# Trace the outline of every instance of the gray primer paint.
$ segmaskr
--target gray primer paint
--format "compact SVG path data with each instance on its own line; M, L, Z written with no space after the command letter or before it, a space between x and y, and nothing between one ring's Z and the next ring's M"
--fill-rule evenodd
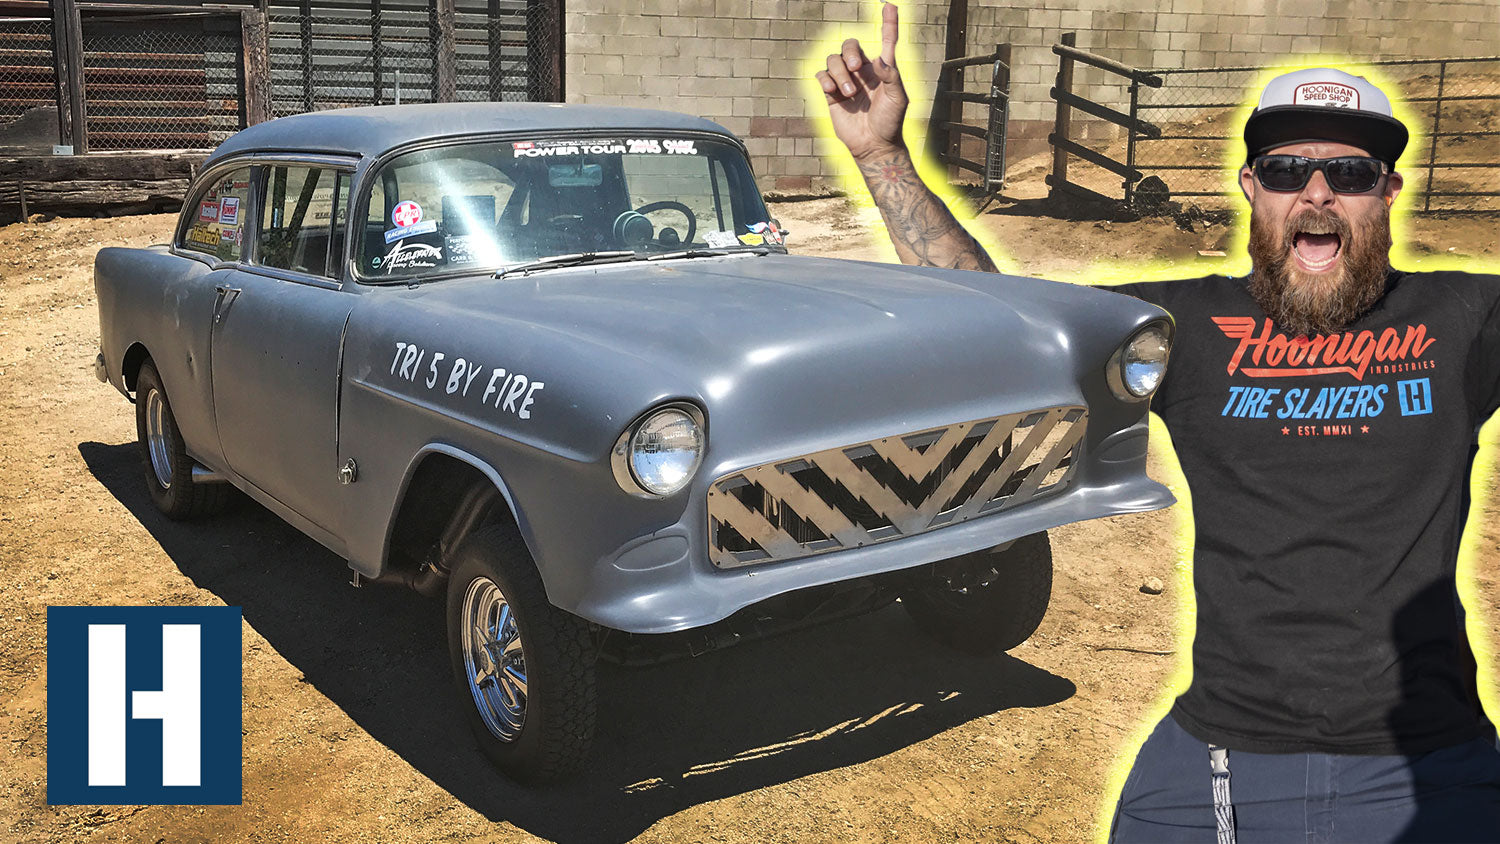
M372 577L388 569L388 535L407 483L425 455L439 452L469 462L494 480L511 507L554 604L603 625L632 632L665 632L707 624L776 594L951 558L1073 521L1166 507L1173 496L1145 475L1147 403L1117 400L1104 379L1109 358L1138 327L1168 320L1163 310L1108 291L1010 276L773 254L636 262L382 287L275 274L247 264L222 264L159 248L101 250L96 262L103 352L112 383L126 392L121 370L127 349L142 344L156 361L190 454ZM1075 404L1088 406L1088 428L1067 491L1023 506L899 540L762 566L719 571L708 561L706 495L712 480L747 467L872 439L1039 408ZM354 196L360 196L371 160L405 144L456 134L600 128L723 133L708 121L660 112L572 106L467 104L349 109L284 118L243 131L218 150L211 163L272 150L359 155ZM609 450L633 420L669 400L694 403L706 416L707 452L689 487L665 499L640 498L622 492L610 468ZM496 367L544 385L500 408L485 392ZM402 379L398 342L423 349L419 377ZM447 389L457 359L479 368L466 388ZM216 325L218 285L243 290ZM359 463L358 483L338 485L337 468L351 457Z

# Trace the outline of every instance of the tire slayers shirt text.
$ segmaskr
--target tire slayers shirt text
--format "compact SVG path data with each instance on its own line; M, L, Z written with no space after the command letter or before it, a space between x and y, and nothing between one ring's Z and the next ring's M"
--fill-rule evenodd
M1278 329L1248 293L1247 280L1217 276L1185 281L1133 284L1112 288L1161 306L1175 317L1177 331L1167 376L1152 405L1166 423L1190 489L1196 532L1194 579L1198 613L1191 685L1172 707L1175 719L1199 740L1249 752L1420 753L1493 733L1478 699L1475 664L1454 577L1478 429L1500 403L1500 277L1454 272L1390 273L1384 296L1358 321L1338 334L1292 337Z

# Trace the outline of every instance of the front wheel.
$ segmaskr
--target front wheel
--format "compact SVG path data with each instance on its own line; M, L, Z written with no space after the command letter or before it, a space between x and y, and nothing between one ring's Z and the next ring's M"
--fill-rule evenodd
M192 477L193 459L188 455L159 375L152 362L148 361L141 366L136 383L136 414L138 441L144 464L144 477L148 492L156 508L169 518L176 520L199 518L215 514L225 509L231 503L232 487L226 483L195 483Z
M956 649L970 653L985 654L1008 650L1028 639L1041 623L1050 600L1053 569L1050 545L1046 532L1021 537L1005 550L977 552L955 561L980 575L975 584L957 588L936 581L912 588L902 594L901 603L920 628L930 636Z
M589 623L552 605L523 542L510 526L488 526L473 532L457 549L447 592L448 637L451 666L466 703L466 717L482 751L498 770L520 783L541 783L562 779L582 766L592 742L596 717L595 646Z

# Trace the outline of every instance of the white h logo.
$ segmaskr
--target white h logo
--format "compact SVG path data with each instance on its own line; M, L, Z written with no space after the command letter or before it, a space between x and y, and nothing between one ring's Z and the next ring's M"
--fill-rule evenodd
M162 786L200 786L201 702L200 675L200 624L163 624L162 629L162 690L132 692L133 718L162 720ZM126 786L126 627L122 624L89 624L88 629L88 719L89 725L88 786Z

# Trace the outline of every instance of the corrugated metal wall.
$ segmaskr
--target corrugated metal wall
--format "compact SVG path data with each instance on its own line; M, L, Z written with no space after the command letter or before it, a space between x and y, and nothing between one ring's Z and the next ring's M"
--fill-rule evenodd
M317 0L313 2L269 2L273 113L280 115L327 108L400 102L429 102L437 99L437 22L435 4L413 0ZM557 100L556 86L533 70L547 18L560 25L549 9L555 4L524 0L455 0L456 99L462 101Z
M438 100L440 25L438 3L425 0L251 0L239 3L209 3L204 0L90 0L82 7L83 91L90 149L210 149L246 124L240 10L263 9L268 16L271 113L277 116L321 109ZM464 101L561 101L561 0L452 0L453 99ZM48 134L43 118L56 130L57 84L53 65L50 11L40 4L27 3L14 15L0 14L0 146L23 128L18 119L27 114L26 138Z

